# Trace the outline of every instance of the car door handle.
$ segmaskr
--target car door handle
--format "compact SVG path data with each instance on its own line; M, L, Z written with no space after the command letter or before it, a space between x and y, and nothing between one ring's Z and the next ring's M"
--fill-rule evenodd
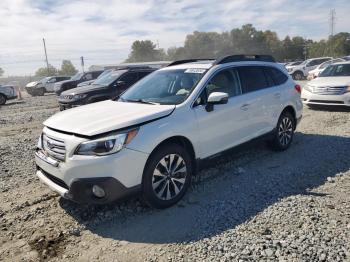
M239 108L244 111L248 110L250 104L244 104Z
M275 93L274 96L274 98L280 98L281 96L281 94L279 93Z

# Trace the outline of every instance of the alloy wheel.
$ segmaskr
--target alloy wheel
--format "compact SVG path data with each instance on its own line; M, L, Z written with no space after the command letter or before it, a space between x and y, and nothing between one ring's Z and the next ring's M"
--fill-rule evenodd
M155 194L160 200L169 200L174 198L179 195L183 188L185 184L187 176L187 168L186 164L184 160L180 155L176 154L168 154L161 159L158 163L153 173L152 180L152 187Z
M281 145L286 146L289 144L292 138L293 132L293 124L292 120L288 117L284 117L280 123L279 127L278 128L278 138L281 144Z

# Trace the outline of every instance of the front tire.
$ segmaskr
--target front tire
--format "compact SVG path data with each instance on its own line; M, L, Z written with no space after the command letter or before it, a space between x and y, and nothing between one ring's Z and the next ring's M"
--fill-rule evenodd
M0 105L4 105L5 104L7 100L6 96L5 96L1 94L0 95Z
M304 76L301 72L297 71L299 72L292 73L294 74L292 75L294 80L300 81L301 80L305 77Z
M191 157L187 151L182 147L174 143L170 143L163 146L156 150L150 157L146 165L143 176L143 197L146 203L151 206L157 208L166 208L171 206L178 202L185 194L190 184L193 170Z
M289 148L289 147L292 142L294 136L295 126L295 120L293 116L290 112L283 112L280 117L278 121L272 142L272 148L278 151L283 151Z

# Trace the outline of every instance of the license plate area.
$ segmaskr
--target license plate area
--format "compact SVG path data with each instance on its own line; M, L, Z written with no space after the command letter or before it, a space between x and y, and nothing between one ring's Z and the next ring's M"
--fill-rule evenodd
M60 163L56 160L48 156L41 150L37 150L35 154L36 154L36 156L45 162L53 166L57 167L59 164Z

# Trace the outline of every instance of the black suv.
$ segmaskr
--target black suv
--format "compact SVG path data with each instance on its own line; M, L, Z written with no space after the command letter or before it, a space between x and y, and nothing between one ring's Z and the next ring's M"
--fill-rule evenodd
M91 71L83 73L78 73L72 77L68 80L59 82L60 83L55 84L54 89L55 93L58 95L59 95L64 91L75 88L80 83L86 81L92 80L97 78L103 71L104 70L99 70L97 71Z
M116 98L123 92L139 80L152 72L156 70L156 69L149 67L125 67L114 70L102 77L93 82L92 84L87 86L79 87L63 92L60 96L58 100L61 111L70 108L87 104L101 101Z

